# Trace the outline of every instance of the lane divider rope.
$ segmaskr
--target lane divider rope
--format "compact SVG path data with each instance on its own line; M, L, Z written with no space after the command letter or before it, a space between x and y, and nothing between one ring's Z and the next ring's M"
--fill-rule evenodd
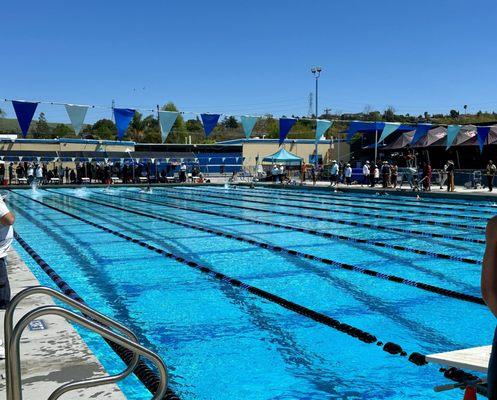
M281 192L285 194L295 195L293 196L326 199L341 199L345 198L351 201L372 202L378 204L387 204L398 205L399 202L406 203L410 203L409 207L418 207L421 205L427 205L426 202L415 200L410 197L399 195L394 195L388 198L376 198L373 193L366 195L361 195L361 193L352 193L352 191L339 191L337 195L329 191L327 195L318 189L311 189L313 192L296 189L284 189L279 187L275 187L270 189L263 185L258 184L257 188L268 193L273 194L276 192ZM448 204L459 211L477 211L481 213L493 213L492 207L496 207L486 204L482 204L481 207L476 207L474 203L448 202L438 201L433 197L426 197L431 208L447 210ZM237 189L246 185L237 185ZM378 188L381 192L384 188ZM393 201L394 197L397 201Z
M227 218L280 228L311 234L316 236L372 245L379 247L390 248L396 250L410 252L435 258L452 260L470 264L480 265L482 261L466 257L462 257L451 254L447 254L413 248L396 244L392 244L366 239L347 236L333 233L310 229L272 222L270 222L248 217L241 217L209 210L205 210L189 207L184 207L167 203L150 200L145 200L140 197L140 201L147 203L155 204L165 206L170 206L174 208L202 213ZM120 198L135 200L136 198L119 195ZM97 193L100 195L115 197L116 196L105 193ZM79 197L68 195L69 196L78 198Z
M14 232L14 237L21 246L40 267L46 274L64 294L76 301L86 304L82 297L64 281L48 263L23 239L19 233ZM156 393L159 386L160 380L156 373L141 360L133 372L136 376L152 394ZM104 339L115 352L123 361L127 365L131 364L134 354L132 351L109 340L104 338ZM179 398L169 387L163 398L165 400L179 400Z
M206 200L201 200L193 198L179 197L170 194L170 192L163 192L170 198L185 201L192 201L197 203L214 205L259 212L282 215L320 221L331 222L343 225L354 226L368 228L375 230L380 230L390 232L398 232L406 234L413 234L422 237L440 238L473 243L484 244L487 242L483 239L478 239L462 236L456 236L445 234L430 232L423 232L412 229L378 225L355 221L347 221L329 217L312 216L304 214L287 212L283 211L262 209L254 207L237 205L228 203L222 203ZM124 192L135 193L127 190L123 190ZM154 192L149 196L157 196ZM158 196L158 197L165 198L162 196Z
M284 252L290 255L320 262L338 268L363 274L385 280L402 284L445 296L478 304L485 305L483 299L472 295L466 294L397 276L383 273L377 271L332 260L327 258L321 257L260 241L207 227L180 221L175 219L157 215L141 211L131 208L124 208L116 205L88 199L66 194L46 190L57 195L70 197L78 200L107 207L137 215L174 224L180 226L205 232L247 243L266 249L278 252Z
M407 356L407 352L398 344L391 342L384 343L376 338L376 336L358 328L321 313L313 310L264 290L248 284L205 266L198 263L149 244L139 239L132 237L85 219L79 216L17 192L11 192L16 195L20 196L94 227L154 252L188 266L210 277L246 291L256 296L269 301L289 310L346 334L368 344L376 343L384 351L394 355ZM425 356L417 352L413 352L408 358L409 361L417 365L423 365L427 364Z
M209 194L205 194L206 190L189 189L187 193L192 194L193 191L195 195L200 194L207 197L227 200L242 201L259 204L284 207L296 207L302 209L325 212L335 212L343 214L353 215L367 218L371 217L382 220L382 219L389 220L432 225L436 225L461 229L465 230L472 229L476 231L484 231L486 227L476 226L471 226L442 221L427 220L423 219L405 217L398 215L384 215L377 213L363 213L342 208L338 209L328 209L311 206L301 205L289 205L283 202L267 201L249 199L245 198L250 196L246 196L241 200L239 199L243 194L230 193L229 195ZM170 191L161 188L160 191Z
M332 205L362 209L369 209L379 211L391 211L380 206L367 205L362 202L359 204L346 204L349 203L353 203L353 199L347 199L343 198L343 199L323 201L311 200L306 199L305 203L321 204L323 206ZM405 210L417 214L428 215L438 217L446 217L477 221L486 221L490 218L484 217L467 215L443 214L436 212L416 209L418 210ZM254 193L254 189L245 189L238 186L235 191L230 191L230 194L239 195L245 195L258 198L266 198L276 195L272 192L267 192L266 195ZM281 200L296 201L302 201L302 197L314 199L316 198L304 195L303 196L287 194L278 194L276 197ZM208 188L197 190L199 192L220 193L220 191ZM293 197L297 200L292 200ZM414 208L414 206L408 206Z

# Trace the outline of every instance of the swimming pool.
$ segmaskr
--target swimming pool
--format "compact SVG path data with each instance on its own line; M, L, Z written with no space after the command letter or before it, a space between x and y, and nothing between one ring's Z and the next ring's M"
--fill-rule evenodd
M19 190L9 191L8 202L17 216L16 231L91 306L129 326L144 344L161 355L169 367L172 389L181 399L396 399L434 397L431 387L446 381L435 366L417 366L407 360L413 352L425 354L485 344L491 341L494 319L480 302L479 276L484 247L484 225L495 209L489 203L436 199L417 201L410 197L380 196L320 191L207 187L155 187L150 194L137 188L104 189L100 188ZM117 371L123 364L100 338L81 330L84 339L109 371ZM149 392L133 377L120 385L129 399L149 398ZM55 286L17 243L16 248L43 284ZM377 342L399 344L408 355L388 354ZM440 399L460 399L460 392L446 392L435 396ZM141 243L133 243L108 231L120 233Z

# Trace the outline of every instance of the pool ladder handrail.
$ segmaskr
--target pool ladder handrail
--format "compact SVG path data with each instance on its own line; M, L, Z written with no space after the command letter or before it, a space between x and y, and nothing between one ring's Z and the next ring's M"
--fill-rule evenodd
M125 378L132 373L139 361L140 356L147 358L156 365L160 379L158 388L151 400L162 399L166 393L168 385L168 379L167 366L157 354L139 344L136 335L126 327L91 308L51 288L43 286L33 286L23 290L13 297L6 311L4 321L6 384L7 388L7 400L22 400L22 390L20 360L20 339L24 330L31 321L44 315L58 315L78 324L127 349L134 353L132 360L124 371L118 374L70 382L62 385L52 392L47 400L55 400L64 394L73 390L115 383ZM24 314L14 328L13 323L14 312L20 301L34 294L42 294L53 297L65 304L73 307L82 313L81 315L60 306L52 305L38 307ZM111 328L120 331L124 336L115 332Z

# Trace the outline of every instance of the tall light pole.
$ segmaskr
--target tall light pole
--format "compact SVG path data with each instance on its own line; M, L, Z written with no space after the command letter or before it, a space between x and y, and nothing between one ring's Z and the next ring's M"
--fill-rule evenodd
M318 79L319 79L322 68L318 66L316 66L311 68L311 72L314 76L315 80L315 114L316 120L318 117ZM318 138L316 138L315 145L315 166L317 170L318 164Z

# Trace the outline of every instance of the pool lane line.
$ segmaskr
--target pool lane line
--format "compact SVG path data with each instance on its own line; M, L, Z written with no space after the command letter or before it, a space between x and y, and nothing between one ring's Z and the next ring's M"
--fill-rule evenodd
M14 237L21 246L40 267L45 273L63 293L72 299L83 304L87 305L83 298L62 279L57 273L15 230ZM156 393L160 380L156 373L150 369L141 359L133 372L139 380L152 394ZM107 343L122 360L128 366L131 362L135 353L130 350L113 342L109 339L103 338ZM180 398L168 387L166 394L163 396L162 400L179 400Z
M254 218L231 215L209 210L205 210L189 207L184 207L167 203L150 200L146 200L140 197L138 198L129 197L118 194L117 196L99 192L95 192L91 194L96 194L102 196L107 196L128 199L153 204L185 210L227 218L285 229L309 234L322 237L371 245L384 248L390 248L396 250L409 252L422 255L426 255L430 257L442 259L452 260L469 264L480 265L482 261L470 258L457 256L450 254L438 253L430 251L408 247L396 244L392 244L366 239L358 238L311 229L292 226L278 223L259 220ZM44 189L50 193L62 194L51 190ZM80 198L75 196L64 193L66 195L71 197Z
M385 204L385 207L362 204L344 204L344 202L349 202L353 203L353 200L344 198L339 198L336 200L327 201L307 200L307 199L303 201L306 205L308 203L319 204L323 206L332 205L337 206L350 207L354 209L367 209L379 211L387 211L391 212L392 210L387 208L389 204ZM441 214L436 212L418 209L419 210L410 210L410 209L405 212L440 217L445 217L452 218L457 217L458 219L488 222L489 217L484 217L467 215ZM246 189L237 187L237 189L229 191L229 194L246 196L266 199L270 196L275 195L272 192L265 195L252 189ZM296 202L303 199L301 197L311 197L309 196L294 196L285 194L281 194L276 196L279 200L286 200ZM203 188L201 189L188 189L187 192L194 191L200 193L204 192L221 194L228 192L219 190L214 190L210 188ZM407 206L415 209L415 206ZM400 203L394 204L399 207ZM288 197L297 198L294 200Z
M257 187L270 191L281 191L287 193L300 193L304 194L314 192L319 193L316 195L312 194L313 197L327 199L336 198L334 199L345 197L367 201L372 201L377 203L382 202L389 202L393 204L399 204L392 199L397 198L402 201L416 205L420 203L419 200L414 200L413 196L407 196L403 194L397 194L391 195L387 193L383 187L376 187L377 190L375 194L371 189L371 193L354 193L353 190L347 190L343 191L338 189L338 195L330 190L326 192L320 188L307 190L307 191L299 189L283 189L279 187L271 188L267 185L258 184ZM496 211L495 206L490 205L488 200L484 201L475 199L476 202L485 203L479 207L473 202L456 200L453 202L442 201L438 198L429 196L425 197L426 201L430 201L429 205L435 208L446 209L448 205L473 211L488 212L492 212ZM381 198L375 197L380 192L384 192L391 197ZM240 185L234 184L238 186L247 186L245 185ZM422 195L423 191L418 193ZM344 185L342 188L346 188ZM495 200L497 201L497 196Z
M400 216L384 215L377 213L362 213L358 211L354 211L341 209L328 209L298 204L299 205L290 205L283 202L264 201L244 198L240 199L236 194L232 194L231 197L224 195L205 194L206 191L200 190L188 190L187 193L191 195L200 195L207 197L228 200L240 201L258 204L283 207L295 207L301 209L325 212L326 213L333 212L369 218L408 222L411 223L417 223L429 225L438 225L446 227L456 228L466 230L485 231L485 227L471 226L461 224L457 224L449 222L428 220ZM164 192L169 192L173 191L176 193L179 191L172 189L167 189L167 190L160 188L159 191ZM238 196L244 196L242 194Z
M64 193L64 194L47 190L48 192L86 202L126 212L192 229L243 242L277 252L283 252L293 256L320 262L324 264L349 271L354 271L369 276L414 287L437 294L481 305L485 305L483 299L475 296L416 281L411 280L397 276L383 273L373 270L340 262L326 258L294 250L249 238L243 235L237 235L212 228L180 221L176 219L169 217L160 216L130 208L124 208L116 205L93 200L86 198L82 198Z
M458 241L482 244L487 242L483 239L477 239L430 232L423 232L411 229L395 227L370 224L365 222L349 221L328 217L314 216L283 211L262 209L254 207L237 205L228 203L222 203L206 200L200 200L197 198L188 198L175 196L169 192L160 192L167 195L168 198L177 199L177 200L193 202L218 206L224 206L239 209L274 214L282 215L320 221L331 222L343 225L363 227L375 230L380 230L390 232L398 232L406 234L413 234L422 237L429 238L427 237L448 239ZM157 196L164 199L166 197L157 195L157 193L149 193L148 196ZM134 191L124 190L122 192L133 193L139 193Z
M286 309L292 311L316 322L330 327L338 331L346 334L368 344L374 343L390 354L406 357L407 353L400 345L393 342L384 343L378 339L372 334L319 312L313 310L256 287L248 284L193 261L169 252L167 250L153 246L139 239L131 237L119 232L85 219L79 216L53 206L15 191L11 191L16 195L20 196L94 227L154 252L163 256L174 260L213 278L226 283L273 303L277 304ZM409 356L408 360L417 365L426 365L425 355L416 352L412 352Z

